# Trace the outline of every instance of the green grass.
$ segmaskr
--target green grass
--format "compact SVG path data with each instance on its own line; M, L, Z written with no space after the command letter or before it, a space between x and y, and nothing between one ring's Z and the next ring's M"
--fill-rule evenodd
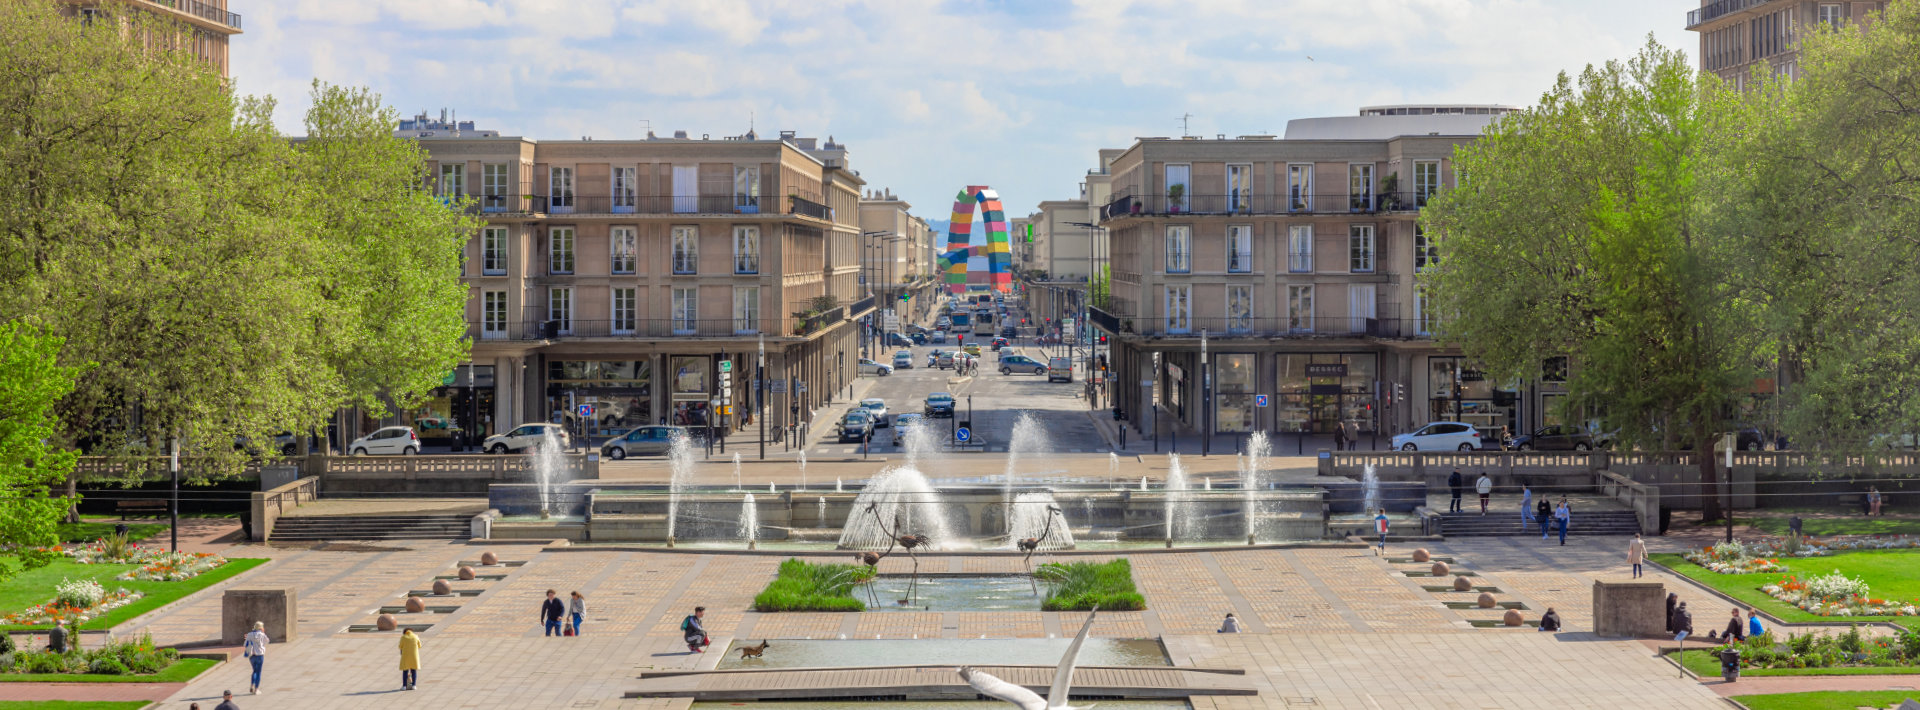
M865 605L852 594L858 584L871 580L875 574L873 566L842 564L814 564L791 558L780 564L777 576L754 600L754 610L761 612L804 611L865 611Z
M0 683L15 682L110 683L182 683L187 682L217 665L217 661L205 659L181 659L156 674L146 675L70 674L58 673L29 674L25 673L0 673Z
M58 525L58 533L62 542L90 542L111 535L117 522L93 522L83 521L78 523L62 523ZM168 526L164 524L146 523L128 523L128 537L130 541L136 542L148 539L165 531Z
M1892 600L1914 600L1920 593L1920 550L1871 550L1839 553L1831 556L1807 558L1781 558L1792 574L1803 579L1837 570L1850 577L1859 577L1869 584L1871 597ZM1787 575L1775 573L1747 574L1718 574L1687 561L1678 554L1661 553L1650 556L1657 563L1790 623L1865 621L1892 621L1911 628L1920 628L1920 617L1867 616L1851 617L1822 617L1777 600L1761 591L1759 587L1782 580ZM1718 619L1710 628L1718 628ZM1702 628L1696 618L1696 629Z
M1901 518L1885 518L1846 517L1842 518L1803 518L1802 532L1807 535L1817 537L1837 535L1873 535L1920 534L1920 520ZM1786 517L1762 517L1758 518L1736 518L1736 523L1748 525L1772 535L1784 536L1788 534L1788 521Z
M1121 611L1138 611L1146 608L1144 598L1137 590L1131 576L1130 564L1125 558L1103 563L1078 562L1044 564L1035 569L1035 576L1050 584L1043 604L1043 611L1083 611L1097 607L1102 610Z
M1734 699L1752 710L1854 710L1859 707L1889 708L1896 705L1908 698L1920 698L1920 693L1913 691L1818 691L1812 692L1760 695L1735 696Z
M0 710L139 710L153 704L151 701L68 701L52 700L50 701L0 701Z
M1844 667L1810 668L1743 668L1741 676L1829 676L1852 675L1899 675L1920 674L1920 666L1848 666ZM1689 670L1703 677L1719 677L1721 670L1716 650L1696 650L1689 648L1685 653L1683 664ZM1665 654L1670 658L1674 656L1675 652Z
M139 581L117 581L114 577L137 566L124 564L104 564L84 565L63 557L46 566L23 572L0 584L0 608L10 615L53 599L55 586L64 579L93 579L109 590L121 587L142 592L146 595L134 603L113 610L82 625L83 629L107 629L268 562L266 558L232 558L220 567L183 582ZM0 628L8 630L43 630L49 627L13 625Z

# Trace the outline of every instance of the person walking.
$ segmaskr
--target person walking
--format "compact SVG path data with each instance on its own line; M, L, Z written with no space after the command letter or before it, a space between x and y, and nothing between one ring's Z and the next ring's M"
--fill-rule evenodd
M1559 542L1561 546L1565 545L1568 526L1570 522L1570 507L1568 501L1563 497L1555 513L1558 530Z
M416 689L419 671L421 666L421 653L422 647L421 638L410 628L406 628L400 638L399 643L400 660L399 665L402 676L402 689L410 691Z
M550 589L546 591L545 600L541 603L540 616L544 629L544 636L558 636L562 635L561 621L566 611L565 604L558 599L556 590Z
M681 627L684 633L684 638L691 652L704 653L710 641L702 621L705 610L704 606L697 606L692 614L684 618Z
M269 642L269 638L264 631L264 622L256 621L249 632L243 637L243 654L248 660L251 666L251 673L249 690L250 694L258 695L261 683L265 649Z
M1493 483L1488 474L1483 471L1476 483L1476 491L1478 495L1480 505L1481 515L1485 516L1487 512L1491 493L1493 488Z
M1377 532L1380 538L1380 554L1384 554L1386 547L1389 528L1389 521L1385 508L1379 508L1374 520Z
M1461 474L1457 468L1449 475L1447 483L1451 493L1451 500L1448 512L1461 512L1462 509L1461 500L1464 483Z
M1357 450L1358 446L1359 430L1359 425L1357 420L1350 420L1344 425L1349 428L1347 434L1348 450Z
M1632 569L1632 577L1637 579L1643 576L1643 564L1647 554L1647 548L1639 533L1636 533L1628 548L1628 559Z
M1239 620L1231 613L1227 613L1224 619L1222 627L1216 633L1241 633L1242 629Z
M1877 517L1883 515L1881 511L1882 505L1882 496L1875 485L1870 487L1867 497L1869 506L1869 516Z
M1529 486L1523 484L1523 495L1521 504L1519 509L1520 511L1523 533L1531 515L1532 494Z
M1335 422L1334 433L1334 449L1337 451L1344 451L1347 447L1347 441L1346 428L1344 422Z
M574 634L580 635L586 608L583 595L578 590L570 592L569 609L569 614Z
M1537 504L1535 516L1541 531L1541 540L1547 540L1549 533L1549 523L1552 512L1551 507L1544 495Z
M1665 603L1665 627L1667 633L1678 633L1674 627L1675 614L1678 602L1677 593L1669 593Z

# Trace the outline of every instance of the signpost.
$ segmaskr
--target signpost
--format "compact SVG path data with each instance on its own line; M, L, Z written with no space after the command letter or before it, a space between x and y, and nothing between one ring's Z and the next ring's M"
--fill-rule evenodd
M732 415L732 396L731 377L734 363L729 359L720 359L718 363L719 376L718 381L719 396L714 402L715 411L710 419L711 422L719 417ZM723 434L719 439L719 451L725 454L725 438ZM723 431L728 427L721 426Z
M970 429L965 427L960 427L955 432L956 440L962 444L967 443L970 439Z
M1255 395L1254 400L1256 408L1265 408L1269 406L1269 399L1268 395L1261 394Z

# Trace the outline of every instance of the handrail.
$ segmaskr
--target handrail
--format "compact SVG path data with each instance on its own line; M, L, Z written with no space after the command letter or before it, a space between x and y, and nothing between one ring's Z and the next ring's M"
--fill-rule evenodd
M296 508L303 504L317 499L321 477L307 476L267 491L252 492L251 497L252 529L250 538L256 541L266 541L279 517L283 516L287 508Z

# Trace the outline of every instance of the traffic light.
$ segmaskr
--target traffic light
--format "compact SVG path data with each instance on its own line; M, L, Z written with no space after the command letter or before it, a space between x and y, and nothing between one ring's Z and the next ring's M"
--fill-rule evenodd
M1405 402L1404 386L1399 383L1393 383L1393 401L1400 403Z
M1098 343L1105 346L1108 342L1107 336L1105 334L1101 334L1098 339Z

